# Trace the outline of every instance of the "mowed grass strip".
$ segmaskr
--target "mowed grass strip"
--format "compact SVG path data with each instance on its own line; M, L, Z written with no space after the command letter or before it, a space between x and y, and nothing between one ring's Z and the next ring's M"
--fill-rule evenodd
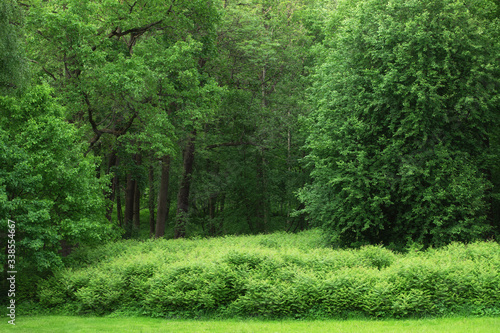
M500 332L500 317L422 319L416 320L382 320L378 321L364 320L327 321L294 321L290 320L278 321L243 320L211 320L207 321L201 320L170 320L141 317L134 318L128 317L111 318L101 317L51 316L43 316L25 317L19 316L15 326L9 325L6 320L0 326L0 332L49 332L53 333L64 332L182 332L194 333L199 332L263 332L267 333L276 332L354 332L358 333L368 332L373 333L380 332L384 333L395 332L435 332L444 333L448 332L459 333L489 332L488 333Z

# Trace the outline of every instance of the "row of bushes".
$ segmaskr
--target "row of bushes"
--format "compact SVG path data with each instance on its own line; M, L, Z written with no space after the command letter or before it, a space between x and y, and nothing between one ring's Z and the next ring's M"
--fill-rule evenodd
M154 241L127 243L126 250L115 244L101 248L101 256L95 251L81 252L74 257L73 267L60 272L54 277L43 282L38 289L38 301L43 307L74 314L92 314L129 313L159 317L193 317L204 315L227 317L345 317L353 314L380 317L436 316L457 313L500 315L500 246L494 242L485 242L466 245L456 244L440 249L397 254L378 246L370 246L355 250L335 250L321 247L316 230L298 235L283 234L196 240ZM89 258L99 263L93 266L77 267L88 264Z

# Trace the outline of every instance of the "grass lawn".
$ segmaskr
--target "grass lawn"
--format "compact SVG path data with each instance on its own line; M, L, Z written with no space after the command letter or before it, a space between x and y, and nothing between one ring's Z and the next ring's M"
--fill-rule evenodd
M174 320L155 319L142 317L138 318L75 317L65 316L18 316L15 326L9 325L6 317L0 327L0 332L49 332L53 333L62 332L191 332L263 332L267 333L274 332L375 332L387 333L392 332L434 332L438 333L451 332L462 332L466 333L483 332L493 333L500 332L500 318L457 318L410 320L389 320L379 321L357 320L335 321L294 321L224 320L220 321Z

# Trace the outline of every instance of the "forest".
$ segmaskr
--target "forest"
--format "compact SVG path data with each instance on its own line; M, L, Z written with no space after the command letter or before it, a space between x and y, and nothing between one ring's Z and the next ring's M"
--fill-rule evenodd
M8 271L33 272L17 279L19 286L37 285L34 290L18 292L20 299L36 300L45 308L63 306L64 299L79 300L79 305L63 311L101 314L124 308L114 305L118 296L97 305L92 283L70 272L77 266L108 262L96 253L139 255L134 251L159 251L161 245L183 253L193 239L206 242L258 234L252 246L279 247L286 234L315 244L278 261L297 270L317 268L322 272L304 276L320 289L326 288L320 278L333 263L319 269L314 262L324 260L305 253L316 246L347 252L347 268L354 252L370 268L382 269L409 252L442 249L458 254L457 244L472 244L492 262L490 270L474 266L488 281L498 271L500 220L500 4L493 0L5 0L0 3L0 254L3 289L8 290ZM256 269L267 262L268 252L238 252L232 240L218 245L236 250L219 255L232 283L205 267L178 272L193 284L200 279L222 279L225 287L235 286L225 299L204 301L191 295L172 313L155 307L164 291L153 277L166 258L147 259L144 267L136 261L112 265L139 265L138 273L151 278L148 297L137 291L127 301L145 302L142 310L126 305L125 309L164 316L200 304L199 311L227 306L228 314L280 315L307 314L314 302L310 292L300 307L253 308L247 292L251 289L238 273L242 265ZM360 306L352 311L403 317L420 311L416 306L403 310L377 303L372 309ZM481 304L481 311L500 312L498 278L480 290L492 300ZM118 293L129 278L106 270L102 278ZM427 291L409 287L393 293L418 296L420 306ZM320 309L325 313L346 310L339 304ZM429 304L429 314L438 311Z

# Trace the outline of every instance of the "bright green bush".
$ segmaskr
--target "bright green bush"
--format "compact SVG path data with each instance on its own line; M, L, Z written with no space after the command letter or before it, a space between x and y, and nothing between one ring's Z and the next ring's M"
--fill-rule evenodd
M319 246L321 237L317 229L296 235L279 234L192 240L123 241L93 250L79 249L73 258L72 267L59 273L39 286L38 299L41 305L54 311L87 314L131 313L156 317L185 317L214 316L229 317L302 318L364 316L377 318L383 317L441 316L455 313L476 314L495 314L500 312L500 246L494 242L480 242L467 245L454 243L444 248L398 254L378 246L369 246L354 250L335 250ZM88 266L89 258L98 259L93 267Z
M95 243L110 240L113 236L112 227L104 217L106 208L104 190L108 181L108 177L95 178L96 161L92 158L83 156L87 145L78 143L79 135L76 127L68 123L64 116L65 111L53 96L50 88L44 85L32 85L20 97L0 96L0 230L4 233L7 229L7 218L15 220L16 269L43 275L62 265L62 259L59 253L62 240L70 245ZM16 296L18 300L32 296L28 277L20 277L19 286L23 286ZM7 264L7 241L0 243L0 260Z

